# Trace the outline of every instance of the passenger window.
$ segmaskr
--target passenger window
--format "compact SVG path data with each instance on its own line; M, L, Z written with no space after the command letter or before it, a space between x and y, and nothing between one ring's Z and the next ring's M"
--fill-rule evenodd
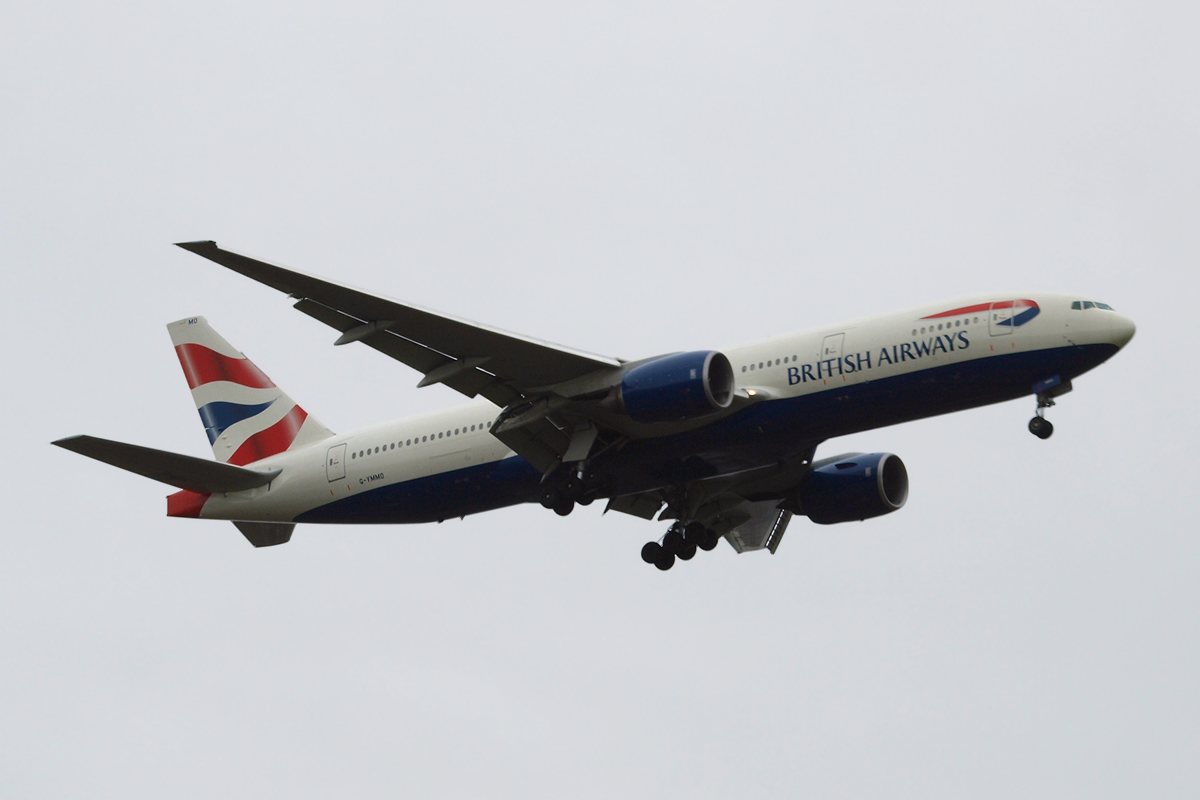
M352 452L351 454L351 458L354 459L356 458L356 453Z
M426 442L428 438L428 436L422 436L421 440L422 442Z

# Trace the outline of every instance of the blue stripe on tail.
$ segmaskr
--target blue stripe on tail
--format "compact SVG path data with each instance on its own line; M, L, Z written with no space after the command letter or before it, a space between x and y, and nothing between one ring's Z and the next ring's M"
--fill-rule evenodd
M271 406L275 400L266 403L254 405L246 405L221 401L215 401L202 406L198 410L211 444L213 444L223 431L237 423L255 416L261 413Z

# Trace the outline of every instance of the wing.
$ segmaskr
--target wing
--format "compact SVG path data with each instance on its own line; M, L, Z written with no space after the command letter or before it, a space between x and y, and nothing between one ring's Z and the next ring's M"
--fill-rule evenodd
M212 241L182 243L178 246L296 298L295 308L341 332L335 345L359 341L423 373L419 386L442 383L469 397L482 396L510 412L510 418L492 430L499 439L544 472L553 469L569 453L592 443L587 425L572 426L552 423L556 399L549 388L593 375L619 372L624 361L579 351L481 325L394 300L387 299L225 250Z
M443 383L471 397L497 395L504 407L517 397L600 370L621 367L621 360L579 351L500 330L375 295L261 261L218 247L214 241L182 243L178 246L298 299L294 307L342 332L337 345L360 340L426 375L419 385Z

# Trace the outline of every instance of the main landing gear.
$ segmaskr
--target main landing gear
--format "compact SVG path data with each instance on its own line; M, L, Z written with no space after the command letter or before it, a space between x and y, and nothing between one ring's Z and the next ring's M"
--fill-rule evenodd
M1044 440L1049 438L1053 433L1054 428L1051 422L1044 417L1045 409L1055 405L1054 400L1048 395L1044 393L1037 393L1037 405L1036 416L1029 421L1028 428L1031 433L1039 438Z
M675 522L668 530L661 542L649 542L644 545L641 551L642 560L664 571L669 570L674 564L677 558L686 561L694 557L697 550L712 551L720 541L720 535L698 522L685 523Z
M587 474L571 474L557 481L544 484L539 495L539 501L546 509L551 509L560 516L567 516L572 512L576 504L583 506L590 505L594 498L587 487L591 484L585 482L585 478L591 479Z

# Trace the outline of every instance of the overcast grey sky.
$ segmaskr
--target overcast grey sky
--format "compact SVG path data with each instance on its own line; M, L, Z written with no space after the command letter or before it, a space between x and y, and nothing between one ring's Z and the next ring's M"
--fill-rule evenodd
M0 795L15 797L1195 797L1200 784L1200 548L1195 537L1197 258L1200 253L1200 56L1194 3L970 3L8 3L0 14L0 246L6 374L0 610ZM304 270L537 337L620 357L721 346L985 290L1058 290L1098 297L1137 321L1138 337L1050 412L1057 433L1044 443L1026 433L1033 398L829 442L821 453L860 449L900 453L913 478L909 505L886 519L826 528L795 520L775 557L720 548L662 575L639 561L638 548L662 526L585 507L564 520L533 506L426 527L299 527L290 545L256 551L227 523L165 519L164 487L48 446L57 437L83 432L203 456L210 453L163 325L200 313L312 413L339 432L461 401L444 386L415 391L418 375L364 347L331 348L333 334L270 291L169 245L201 238Z

